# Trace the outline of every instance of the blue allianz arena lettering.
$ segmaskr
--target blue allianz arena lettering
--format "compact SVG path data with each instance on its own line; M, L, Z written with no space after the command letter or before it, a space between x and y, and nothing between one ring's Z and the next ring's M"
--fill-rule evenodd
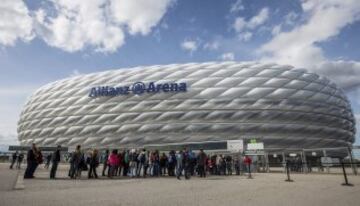
M108 86L100 86L91 88L89 95L89 97L96 98L96 97L109 96L116 96L133 94L140 95L144 93L157 93L162 92L166 93L171 92L175 93L180 92L186 92L187 90L187 84L183 82L181 83L161 83L163 84L153 82L145 83L141 82L137 82L129 86L114 87Z

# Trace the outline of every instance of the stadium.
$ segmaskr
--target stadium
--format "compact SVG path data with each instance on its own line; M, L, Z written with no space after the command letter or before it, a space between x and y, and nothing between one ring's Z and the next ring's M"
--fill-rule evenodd
M83 147L112 148L116 147L124 148L142 147L146 145L168 145L188 143L217 142L232 140L241 140L248 141L254 139L263 143L266 149L278 150L324 148L349 148L354 141L355 129L354 117L349 102L341 89L335 84L326 78L305 70L282 65L251 62L211 62L203 63L160 65L120 69L75 76L50 83L40 88L29 98L22 111L18 125L18 138L21 145L29 145L35 143L41 146L51 146L60 145L72 147L80 143Z

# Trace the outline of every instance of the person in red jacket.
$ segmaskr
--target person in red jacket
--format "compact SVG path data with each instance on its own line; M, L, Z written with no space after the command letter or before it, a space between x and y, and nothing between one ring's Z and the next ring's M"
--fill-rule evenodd
M245 166L246 164L248 168L249 178L251 178L251 171L250 167L252 163L252 159L248 156L245 156L244 159Z

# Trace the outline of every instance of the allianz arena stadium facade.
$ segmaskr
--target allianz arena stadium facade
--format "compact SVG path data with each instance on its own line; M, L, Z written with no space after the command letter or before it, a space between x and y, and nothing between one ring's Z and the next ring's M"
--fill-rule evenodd
M23 110L18 125L18 137L21 145L37 144L41 146L54 146L59 144L71 147L80 144L85 147L111 148L118 147L140 147L144 145L248 139L252 138L261 139L266 148L322 148L349 147L354 142L355 130L354 117L349 102L340 88L326 78L302 69L298 69L288 66L250 62L199 63L161 65L121 69L76 76L54 82L41 87L30 97Z

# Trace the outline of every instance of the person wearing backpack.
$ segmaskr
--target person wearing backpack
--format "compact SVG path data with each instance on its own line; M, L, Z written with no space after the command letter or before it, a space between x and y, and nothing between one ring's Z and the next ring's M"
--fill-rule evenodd
M35 144L32 144L32 148L28 151L27 156L27 166L24 175L24 179L29 178L34 178L34 175L33 175L38 163L37 160L38 152L37 154L37 149Z
M138 162L139 162L136 173L137 177L139 177L141 172L142 169L143 171L143 177L145 172L146 175L145 169L146 155L146 151L147 150L143 149L138 156Z

